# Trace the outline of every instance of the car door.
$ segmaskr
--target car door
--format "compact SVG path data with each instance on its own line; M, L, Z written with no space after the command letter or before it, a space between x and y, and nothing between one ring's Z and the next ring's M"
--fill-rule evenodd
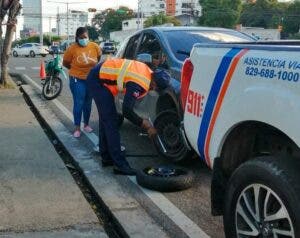
M116 58L123 58L130 59L134 59L136 55L135 54L137 48L142 34L140 33L138 33L127 39L125 41L121 46L119 50L116 55ZM124 94L122 93L120 93L116 96L115 101L116 107L118 112L121 113L122 113L122 109Z
M153 63L153 64L157 64L155 66L159 65L158 61L165 56L166 56L166 54L162 46L161 41L158 35L153 31L145 31L141 38L141 40L138 48L136 52L136 56L139 54L146 53L152 55ZM157 101L159 97L159 93L155 91L150 91L144 98L136 102L135 111L140 115L146 118L150 117L153 121L154 120L156 116L156 109Z
M24 55L24 49L25 49L27 44L25 44L21 45L18 49L17 47L17 51L18 55Z

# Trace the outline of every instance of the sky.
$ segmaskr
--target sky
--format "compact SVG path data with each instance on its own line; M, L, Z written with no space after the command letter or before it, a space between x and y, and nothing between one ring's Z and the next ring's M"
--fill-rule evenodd
M66 12L67 7L66 9L67 4L65 3L69 2L69 9L72 10L78 10L87 11L89 7L90 8L95 8L98 10L103 10L109 8L117 8L120 6L126 6L132 9L137 10L138 0L42 0L43 2L43 10L45 15L52 16L54 17L59 7L59 12L62 13ZM19 32L22 28L23 24L23 20L22 17L18 17L17 35L17 39L19 36ZM46 32L48 28L49 30L49 24L47 20L43 25ZM56 23L55 24L55 19L53 18L51 24L53 28ZM27 0L20 0L21 4ZM37 0L35 1L39 1L41 0Z
M65 3L69 2L69 9L72 10L78 10L87 11L88 8L95 8L98 10L103 10L109 8L117 8L120 6L126 6L132 9L137 10L138 0L42 0L43 1L43 8L46 15L55 16L59 6L59 12L61 13L66 12L66 5ZM18 22L17 33L21 29L22 29L23 24L23 20L20 16ZM48 21L44 27L45 29L49 29L49 24ZM54 17L51 24L53 27L55 23ZM290 0L280 0L278 1L285 2ZM21 4L22 2L27 0L20 0ZM56 2L61 2L62 4L58 3ZM41 0L36 0L37 2Z

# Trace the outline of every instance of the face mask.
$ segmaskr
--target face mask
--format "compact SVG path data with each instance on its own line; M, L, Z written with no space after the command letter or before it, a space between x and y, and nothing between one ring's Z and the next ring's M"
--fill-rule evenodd
M87 45L89 41L87 38L83 38L85 39L78 39L79 46L80 45L84 47L87 46Z

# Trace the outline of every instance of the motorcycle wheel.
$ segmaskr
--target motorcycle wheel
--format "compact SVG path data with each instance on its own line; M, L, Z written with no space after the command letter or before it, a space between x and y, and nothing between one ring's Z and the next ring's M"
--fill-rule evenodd
M62 80L58 77L54 77L51 79L52 78L47 78L44 84L42 89L42 93L45 98L45 99L50 100L55 99L61 93L62 89Z

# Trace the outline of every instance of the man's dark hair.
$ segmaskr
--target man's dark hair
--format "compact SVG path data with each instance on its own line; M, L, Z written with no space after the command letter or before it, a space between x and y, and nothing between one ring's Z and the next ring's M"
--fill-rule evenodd
M75 41L78 43L78 37L84 33L87 33L88 31L86 27L78 27L76 31L75 37Z

